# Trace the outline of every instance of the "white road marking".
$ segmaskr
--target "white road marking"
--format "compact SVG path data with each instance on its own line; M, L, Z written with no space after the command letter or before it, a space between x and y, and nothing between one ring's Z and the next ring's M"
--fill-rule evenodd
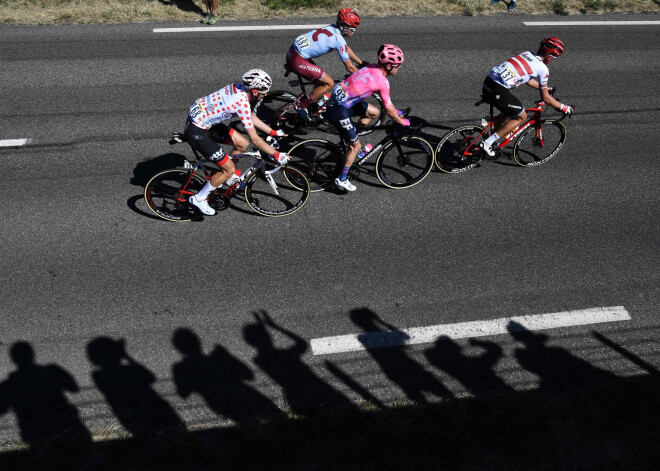
M515 322L527 330L531 331L600 323L622 321L632 319L624 306L613 306L545 314L522 316L496 319L492 320L467 322L405 329L398 331L382 331L312 339L311 344L313 354L318 355L426 343L433 342L442 336L454 339L477 337L511 333L508 328L509 322Z
M31 139L24 138L20 139L10 139L0 140L0 147L19 147L27 144L30 140Z
M278 30L288 30L307 29L311 30L327 26L328 24L315 25L311 24L305 25L270 25L248 26L217 26L219 27L209 26L186 27L178 28L157 28L153 29L153 33L167 33L190 32L210 32L249 31Z
M655 25L660 25L660 21L644 20L638 21L548 21L528 22L524 22L525 25L530 26L620 26Z

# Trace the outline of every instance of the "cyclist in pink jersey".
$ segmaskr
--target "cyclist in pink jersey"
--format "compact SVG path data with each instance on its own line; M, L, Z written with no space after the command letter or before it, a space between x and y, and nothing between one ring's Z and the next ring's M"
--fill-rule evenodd
M199 98L190 108L185 130L187 141L205 157L215 162L222 170L214 173L206 184L197 194L190 197L188 201L206 215L215 215L215 210L209 206L207 199L210 193L223 184L235 171L234 163L218 144L220 143L233 146L231 154L246 152L250 141L262 152L272 156L280 165L286 164L289 158L287 154L278 152L256 133L255 127L271 136L285 136L282 130L275 131L260 120L252 110L251 105L264 97L270 88L272 81L269 75L261 69L251 69L243 75L241 83L233 83L205 97ZM234 117L239 118L248 136L249 140L223 123Z
M350 169L361 146L355 126L351 120L351 116L360 116L360 123L365 125L378 116L380 110L364 101L376 91L380 94L389 117L396 122L404 126L410 126L409 120L400 117L390 98L390 86L387 77L396 75L404 59L403 51L398 47L390 44L383 44L378 51L378 64L371 64L357 71L335 86L327 107L326 114L327 120L336 127L342 139L348 143L348 150L345 156L345 165L340 175L335 180L335 185L348 191L353 191L357 188L346 178Z
M570 114L574 111L570 106L562 104L550 95L548 85L549 72L547 64L562 54L565 48L563 42L555 37L547 37L541 41L540 46L536 54L529 51L524 52L491 69L483 84L482 93L485 101L499 110L503 114L496 118L495 132L480 144L485 153L492 157L495 153L492 148L499 138L506 135L526 120L526 111L521 101L509 91L525 84L540 91L541 99L549 105L565 114Z

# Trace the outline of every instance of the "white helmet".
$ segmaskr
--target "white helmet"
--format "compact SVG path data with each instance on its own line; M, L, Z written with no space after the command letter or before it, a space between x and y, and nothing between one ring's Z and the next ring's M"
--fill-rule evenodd
M245 73L242 77L242 81L244 85L247 90L256 89L263 92L267 92L270 88L272 84L271 78L266 72L261 69L251 69Z

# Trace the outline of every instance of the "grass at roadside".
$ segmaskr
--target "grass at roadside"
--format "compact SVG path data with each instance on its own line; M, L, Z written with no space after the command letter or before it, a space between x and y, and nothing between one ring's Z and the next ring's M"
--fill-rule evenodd
M0 0L0 23L25 25L36 24L81 24L172 21L187 22L199 21L204 11L204 0ZM488 0L356 0L351 1L325 0L219 0L218 14L222 20L281 18L298 17L333 17L340 7L350 7L358 9L363 15L376 17L401 15L410 16L443 15L482 15L507 12L504 2L493 7ZM645 13L660 13L660 0L519 0L514 14L555 14L559 15L614 12Z

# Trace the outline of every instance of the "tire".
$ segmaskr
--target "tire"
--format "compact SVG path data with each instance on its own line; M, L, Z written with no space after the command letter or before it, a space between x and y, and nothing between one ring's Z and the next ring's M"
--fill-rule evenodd
M482 158L483 154L478 144L484 139L480 135L483 131L482 127L468 125L459 127L452 130L445 134L438 144L435 150L435 162L438 169L446 173L460 173L471 169L478 165Z
M268 93L264 98L255 105L254 112L257 117L274 129L281 129L288 134L293 133L302 126L303 120L299 116L294 106L290 106L293 102L297 100L297 96L285 91L274 91Z
M248 204L255 212L268 217L279 217L289 215L299 210L306 202L310 195L309 183L303 173L294 167L272 167L264 172L258 171L252 174L247 180L245 190L245 197ZM277 188L277 195L269 180L269 178Z
M538 127L534 125L525 130L516 140L512 153L513 160L518 164L525 167L532 167L540 165L548 161L556 155L561 149L565 143L566 139L566 129L562 122L555 120L542 120L540 129L541 133L541 140L537 136Z
M145 186L144 197L149 209L162 219L178 222L186 222L200 217L199 211L188 202L188 198L199 191L206 183L205 178L188 170L170 169L159 173L152 177Z
M340 174L345 160L340 150L337 146L326 140L320 139L311 139L299 143L292 147L287 153L291 159L288 165L301 171L309 181L310 191L315 192L321 191L334 184L334 179Z
M376 160L376 173L379 180L388 188L399 189L412 187L422 181L432 170L434 162L434 152L432 146L424 139L413 136L405 136L387 143Z

